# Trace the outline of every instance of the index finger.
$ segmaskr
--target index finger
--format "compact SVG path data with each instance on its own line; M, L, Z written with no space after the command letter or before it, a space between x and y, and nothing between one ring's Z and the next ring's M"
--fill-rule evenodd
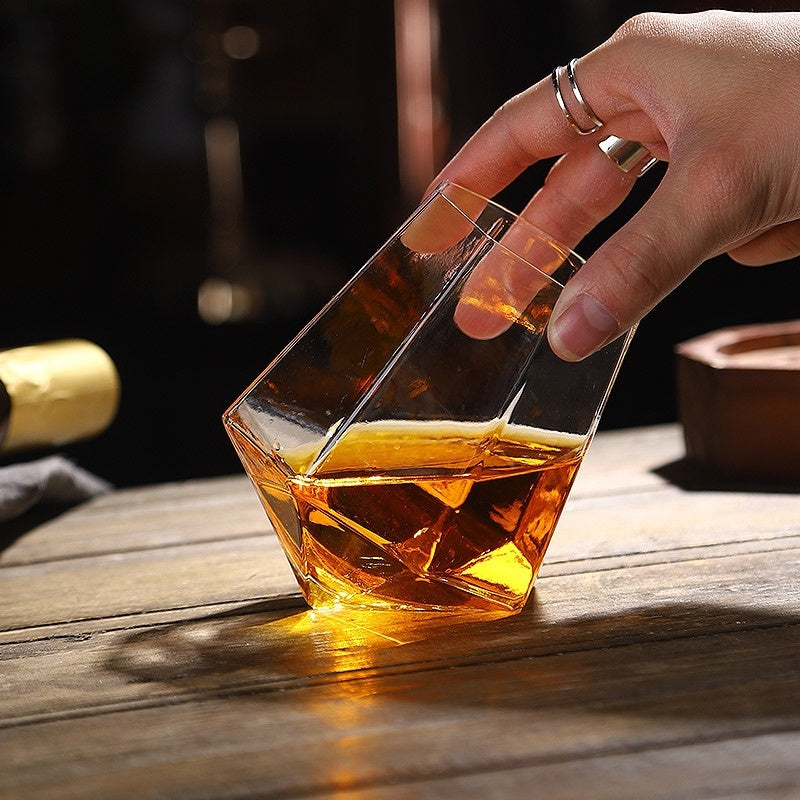
M555 99L551 79L547 77L504 103L473 135L433 181L427 193L446 180L468 187L472 190L487 197L492 197L507 186L527 168L538 160L562 154L575 145L578 138L568 125Z

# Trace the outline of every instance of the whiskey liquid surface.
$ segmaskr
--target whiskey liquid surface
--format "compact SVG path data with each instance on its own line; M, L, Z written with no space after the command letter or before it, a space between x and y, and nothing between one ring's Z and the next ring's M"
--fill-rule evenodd
M580 461L584 438L508 424L499 433L476 423L426 422L380 422L355 425L347 431L309 477L301 473L315 460L312 451L280 452L280 459L296 473L288 478L273 464L251 472L272 521L283 541L290 541L289 556L306 597L317 606L338 602L381 607L412 608L521 608L527 598Z

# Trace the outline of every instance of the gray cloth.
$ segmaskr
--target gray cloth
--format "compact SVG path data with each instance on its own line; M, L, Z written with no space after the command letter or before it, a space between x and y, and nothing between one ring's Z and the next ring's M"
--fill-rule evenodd
M63 456L55 455L31 462L0 467L0 522L16 517L39 503L74 504L111 490L112 485L77 466Z

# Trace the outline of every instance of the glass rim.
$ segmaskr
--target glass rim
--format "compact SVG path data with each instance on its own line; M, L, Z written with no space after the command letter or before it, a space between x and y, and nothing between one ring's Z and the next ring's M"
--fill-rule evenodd
M451 186L472 196L492 207L502 215L508 218L512 225L519 225L531 231L539 238L544 240L554 248L565 260L574 266L573 274L585 264L586 260L579 254L543 229L494 200L451 180L445 180L436 187L427 201L438 195L446 201L487 239L506 253L522 262L563 289L565 284L559 281L502 241L488 231L460 207L457 202L445 194L446 187Z

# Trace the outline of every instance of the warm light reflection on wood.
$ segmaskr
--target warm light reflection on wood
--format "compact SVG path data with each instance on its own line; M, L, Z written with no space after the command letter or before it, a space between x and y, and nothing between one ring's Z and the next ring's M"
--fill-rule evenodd
M455 628L479 622L483 623L509 616L510 612L453 612L376 611L342 607L322 610L309 610L282 617L257 626L246 629L247 635L282 643L282 655L285 667L295 653L298 658L297 668L307 669L308 650L312 650L319 671L341 673L368 669L376 664L376 656L386 651L419 642L430 641L449 633Z

